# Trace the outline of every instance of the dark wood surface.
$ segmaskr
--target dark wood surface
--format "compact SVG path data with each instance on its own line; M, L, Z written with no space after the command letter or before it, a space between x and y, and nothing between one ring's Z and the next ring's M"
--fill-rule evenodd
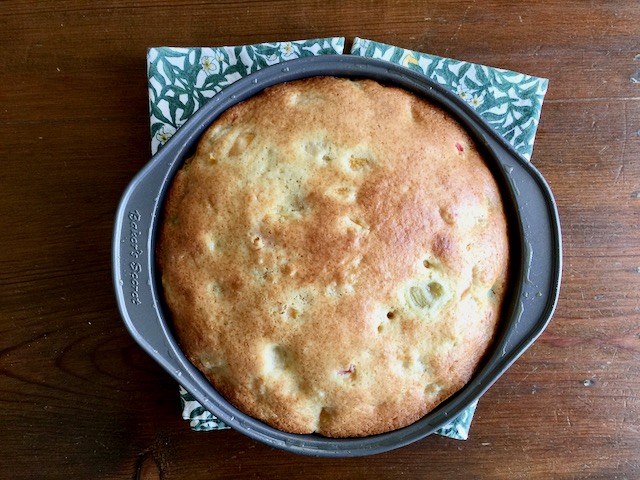
M294 478L640 478L640 82L640 4L636 0L505 2L498 1L362 2L204 2L7 0L0 3L0 266L0 478ZM333 460L304 457L274 450L232 431L194 434L181 419L176 384L129 338L117 311L111 282L110 247L115 207L126 184L149 158L148 112L145 67L146 48L160 45L209 46L333 36L369 38L421 51L512 69L551 79L532 160L553 187L561 216L564 240L564 280L557 312L545 333L481 399L468 442L432 436L404 448L367 458Z

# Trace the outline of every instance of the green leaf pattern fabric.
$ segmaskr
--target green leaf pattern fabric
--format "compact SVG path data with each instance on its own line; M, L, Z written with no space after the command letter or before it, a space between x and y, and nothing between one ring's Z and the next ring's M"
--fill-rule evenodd
M195 431L207 431L225 429L230 428L224 423L208 411L183 387L179 385L179 391L182 409L183 419L190 422L190 428Z
M523 156L530 160L543 102L549 80L511 71L427 54L397 47L365 39L355 38L350 54L384 59L416 71L423 74L457 94L470 105Z
M165 47L148 49L147 62L151 135L151 151L155 154L192 115L213 96L237 80L266 66L305 56L343 53L345 40L343 36L308 40L210 48L206 47L190 48ZM548 84L547 80L509 71L421 53L365 39L355 38L350 54L383 59L420 72L453 91L473 107L526 158L530 159L543 100ZM180 395L183 419L189 421L191 429L199 432L230 428L204 408L187 390L180 386ZM456 418L436 432L441 435L466 441L477 403L475 402Z
M264 67L299 57L327 54L342 54L344 49L344 37L268 43L253 45L206 48L187 48L165 47L148 49L147 64L151 129L151 146L152 154L156 153L185 121L213 96L237 80Z

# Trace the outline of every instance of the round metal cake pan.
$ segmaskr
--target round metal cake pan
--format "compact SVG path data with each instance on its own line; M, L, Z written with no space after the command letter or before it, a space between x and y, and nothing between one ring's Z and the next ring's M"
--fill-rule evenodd
M431 434L449 422L480 397L533 342L543 331L550 320L557 302L561 276L561 239L559 219L553 195L540 173L484 121L460 98L418 73L385 61L346 55L328 55L298 59L263 69L234 83L214 97L186 122L130 183L123 195L116 216L113 237L113 278L118 306L126 326L137 343L206 408L231 427L270 446L301 454L331 457L348 457L374 454L401 447ZM463 125L481 150L501 189L508 216L512 258L509 289L498 333L491 348L471 381L461 390L414 424L388 433L360 438L334 439L321 436L292 434L277 430L241 412L223 398L182 353L172 331L155 265L155 246L164 199L173 177L182 164L194 151L198 140L208 126L225 110L275 84L316 76L368 78L384 84L403 88L427 99L447 111Z

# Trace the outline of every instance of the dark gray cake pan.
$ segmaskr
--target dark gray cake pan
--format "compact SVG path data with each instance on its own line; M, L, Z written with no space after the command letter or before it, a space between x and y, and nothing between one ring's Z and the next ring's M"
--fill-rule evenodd
M346 55L328 55L298 59L263 69L236 82L214 97L186 122L130 183L123 195L116 216L113 237L113 278L118 306L126 326L133 337L173 378L182 385L205 407L232 428L268 445L295 453L331 457L350 457L379 453L406 445L431 434L452 420L480 397L535 340L545 329L554 311L559 293L561 274L561 232L556 205L549 187L539 172L484 121L460 98L418 73L385 61ZM414 424L388 433L361 438L334 439L316 435L304 435L285 433L241 412L223 398L183 354L173 334L169 315L164 305L162 291L155 264L155 247L165 196L174 175L183 163L194 151L200 135L225 110L275 84L316 76L332 76L373 79L381 83L403 88L429 100L447 111L463 125L485 155L488 164L500 186L509 220L512 257L509 289L498 333L492 346L472 380L460 391Z

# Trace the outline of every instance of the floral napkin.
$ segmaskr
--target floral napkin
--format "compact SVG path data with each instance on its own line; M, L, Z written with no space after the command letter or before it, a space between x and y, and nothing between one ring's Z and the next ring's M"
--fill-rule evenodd
M549 80L511 71L417 52L369 40L355 38L350 54L383 59L419 72L454 92L468 103L524 157L530 161L535 136L539 121L543 101L548 85Z
M240 46L207 48L174 48L166 47L149 49L147 57L151 130L151 150L154 155L168 140L182 124L213 96L237 80L264 67L300 57L328 54L343 54L345 39L342 37L285 42L279 42Z
M163 47L149 49L147 57L151 134L151 150L154 155L193 113L217 93L237 80L266 66L305 56L343 53L345 40L343 36L307 40L227 47L177 48ZM466 101L524 157L530 159L543 101L549 81L516 72L430 55L356 37L351 50L352 55L380 58L420 72L453 91ZM180 386L183 419L189 420L191 429L198 431L219 430L229 428L202 406L193 396ZM466 441L477 402L475 402L448 424L435 433Z

